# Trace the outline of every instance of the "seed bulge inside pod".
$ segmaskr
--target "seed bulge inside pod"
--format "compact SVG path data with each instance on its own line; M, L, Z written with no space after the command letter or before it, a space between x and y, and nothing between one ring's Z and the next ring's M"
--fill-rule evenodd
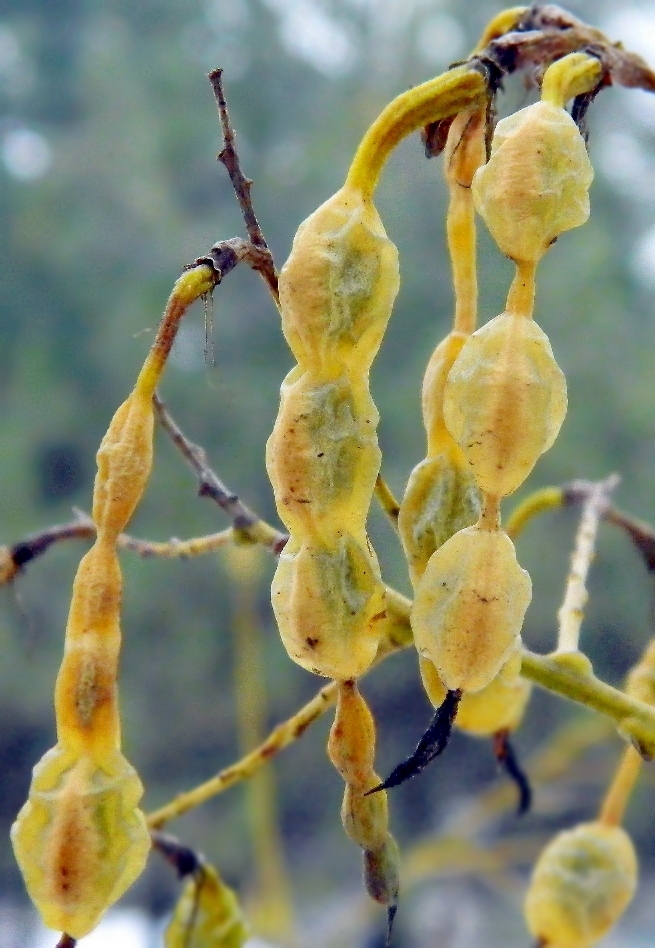
M345 681L362 675L369 667L375 656L386 618L384 587L381 582L377 559L365 540L344 534L332 544L290 542L281 554L272 585L272 602L283 644L291 658L307 670L326 677Z
M594 174L582 136L570 115L564 109L542 100L498 122L494 135L490 160L477 171L473 180L472 191L476 209L483 218L500 249L515 261L538 261L555 239L564 231L584 224L589 216L589 190Z
M554 444L567 411L566 380L554 358L548 337L531 318L504 312L487 323L471 336L453 365L446 384L444 399L444 416L448 429L465 454L481 490L496 496L506 496L518 488L528 476L541 454Z
M631 839L622 828L590 822L558 834L543 851L535 867L526 899L525 913L529 931L546 945L567 948L589 948L605 935L616 922L633 897L637 878L637 860Z
M380 345L399 286L398 257L396 248L388 238L381 220L373 204L362 199L359 192L343 188L321 206L301 224L295 238L290 256L280 272L279 289L284 334L298 362L306 366L348 364L367 372Z
M445 688L450 691L476 692L488 685L520 646L520 633L524 616L531 598L531 582L528 573L519 566L511 540L502 531L492 531L476 526L459 531L434 553L417 588L410 619L418 653L432 662Z

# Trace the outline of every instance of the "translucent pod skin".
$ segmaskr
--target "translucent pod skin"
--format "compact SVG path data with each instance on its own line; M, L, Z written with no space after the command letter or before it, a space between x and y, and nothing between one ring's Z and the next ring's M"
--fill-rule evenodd
M333 533L335 523L347 525L353 533L362 532L380 464L381 455L376 436L376 428L379 416L365 382L358 383L344 375L325 381L317 381L316 377L296 366L282 384L280 410L266 449L267 470L274 489L279 515L291 532L320 532L323 525Z
M364 791L358 791L352 785L346 784L341 811L341 819L346 833L351 840L365 850L377 850L384 845L388 830L388 809L387 796L385 792L380 792L367 796ZM371 789L380 784L381 780L375 772L371 770L370 785L365 789Z
M459 448L453 443L454 451L427 458L418 464L411 473L399 513L398 526L409 568L412 584L416 586L424 572L433 553L456 532L477 522L481 508L479 490L471 472Z
M165 948L242 948L249 939L250 933L244 921L236 895L233 890L222 881L213 867L203 863L202 871L188 880L185 884L164 937Z
M451 332L435 349L427 365L422 387L422 414L428 442L428 457L454 447L452 437L445 424L443 413L444 392L448 376L456 359L470 336L457 332Z
M29 797L12 828L12 841L17 860L30 895L47 926L80 939L96 926L108 907L121 897L143 871L150 848L150 835L143 815L137 806L144 790L135 771L118 751L98 765L57 745L44 756L34 769Z
M294 239L292 250L278 277L283 331L290 347L300 365L328 368L346 364L360 372L367 372L380 345L399 287L398 257L396 248L388 238L378 213L371 201L364 199L359 191L343 187L301 224Z
M535 867L525 903L525 915L529 930L542 945L554 948L589 948L605 935L618 920L633 897L636 886L638 866L632 840L621 827L592 822L558 834L544 850Z
M386 617L384 588L381 582L377 560L366 542L344 533L331 547L293 541L288 543L280 557L272 586L272 602L282 640L291 658L308 670L323 676L343 681L361 676L370 665L376 654L381 631L381 621Z
M372 786L370 776L373 769L375 749L375 725L372 713L354 682L344 682L340 687L335 717L328 740L328 754L333 765L347 783L357 788L363 792Z
M567 397L565 377L554 359L548 337L532 319L506 312L496 317L475 332L464 346L449 374L444 395L444 415L447 427L464 452L480 489L495 496L506 496L518 488L528 476L540 456L554 443L566 415Z
M540 101L500 121L495 129L489 162L478 170L473 178L472 191L475 205L500 249L514 261L538 261L557 237L563 232L586 223L590 212L588 191L593 179L593 171L582 136L570 115L562 108L551 103Z
M475 692L487 686L520 647L520 633L523 619L531 598L531 582L528 573L519 566L511 540L503 532L474 526L458 532L434 553L417 588L410 619L418 653L431 661L446 689L450 691Z
M461 450L446 427L443 416L443 395L448 375L467 338L463 333L451 332L436 348L429 361L424 378L422 394L422 408L428 443L427 457L414 468L409 479L399 513L398 526L413 585L418 583L433 552L457 531L477 522L481 507L478 489Z

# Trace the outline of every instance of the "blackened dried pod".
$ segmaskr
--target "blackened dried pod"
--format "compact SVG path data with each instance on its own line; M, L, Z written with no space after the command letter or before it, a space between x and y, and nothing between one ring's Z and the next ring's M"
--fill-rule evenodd
M375 206L356 189L344 187L323 204L301 224L294 239L292 250L278 277L283 330L288 343L299 363L315 370L343 365L356 366L360 372L367 372L380 346L399 286L397 249L388 238Z
M623 913L635 893L638 868L636 856L631 839L621 827L605 825L599 822L589 822L558 834L543 851L534 869L525 904L525 915L529 930L544 948L589 948L606 935Z
M327 529L333 534L336 523L346 527L354 534L363 530L380 463L381 455L376 436L376 429L379 416L366 384L342 375L326 380L318 378L296 366L282 384L280 410L266 449L267 470L274 489L279 515L290 531L307 534Z
M434 553L418 586L411 613L411 621L417 651L432 662L447 691L475 692L487 686L520 647L520 634L524 616L531 598L531 582L528 573L519 566L511 540L501 531L488 529L477 525L458 532Z
M343 681L361 676L371 664L377 651L383 621L386 617L384 588L381 582L377 560L364 537L358 539L344 532L332 546L290 540L281 555L272 585L272 602L282 640L290 656L303 667L317 674Z
M548 337L533 320L523 315L506 312L494 318L474 333L462 349L449 374L444 395L444 417L449 430L464 452L481 490L491 495L503 497L517 489L528 476L540 456L554 443L566 414L567 404L566 380L554 358Z
M585 223L589 215L589 188L593 179L593 172L584 141L574 121L564 109L549 102L539 101L500 121L496 127L489 161L476 172L472 187L475 205L499 247L507 256L516 261L538 261L557 237L565 231Z

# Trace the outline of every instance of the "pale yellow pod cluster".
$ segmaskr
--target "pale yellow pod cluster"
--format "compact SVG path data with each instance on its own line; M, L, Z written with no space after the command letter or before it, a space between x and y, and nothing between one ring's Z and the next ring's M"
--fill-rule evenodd
M591 948L613 927L630 902L636 889L638 866L633 844L627 833L619 826L608 826L598 822L589 822L558 834L542 853L534 869L525 904L525 915L529 930L544 948Z
M250 933L246 924L235 892L224 883L215 869L203 861L199 869L190 876L185 883L164 936L164 948L242 948L249 939Z
M281 518L291 532L290 540L281 555L272 588L272 602L283 642L291 658L312 672L340 680L359 677L370 665L376 653L385 612L385 600L377 560L366 535L366 519L380 463L376 432L378 414L368 388L368 370L379 348L399 285L397 251L387 237L374 205L355 188L345 187L300 225L290 256L280 274L279 285L283 332L299 364L283 382L279 415L267 446L267 467Z
M29 796L12 829L13 847L31 897L49 928L60 929L77 938L87 934L141 873L150 848L150 837L143 815L137 806L143 790L139 777L120 752L120 727L116 689L117 667L121 636L119 623L122 582L115 544L144 491L152 461L153 408L151 386L141 384L117 411L99 449L93 513L97 529L97 540L81 562L75 579L66 634L64 657L57 680L55 695L58 743L35 767Z
M55 687L57 743L35 767L29 795L12 828L12 842L29 894L47 926L79 939L93 929L107 909L128 889L143 869L150 849L150 836L143 813L137 807L143 791L138 775L122 755L117 688L118 661L121 639L120 618L122 578L115 545L140 500L148 480L152 464L154 416L152 398L175 335L174 330L190 301L211 290L216 280L212 270L201 265L185 273L176 284L156 338L132 392L116 412L98 450L92 512L97 533L95 542L81 561L74 581L62 662Z
M375 738L375 724L371 713L354 680L340 683L335 717L328 741L328 753L333 764L343 778L346 784L341 812L342 823L349 838L362 848L364 856L364 880L369 895L393 912L397 903L399 884L398 876L399 856L396 844L388 829L388 812L386 791L368 792L380 785L381 780L374 770Z

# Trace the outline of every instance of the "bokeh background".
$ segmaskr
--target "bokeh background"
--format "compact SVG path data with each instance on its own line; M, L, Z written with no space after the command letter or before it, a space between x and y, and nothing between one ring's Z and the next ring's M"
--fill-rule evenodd
M115 408L130 389L179 270L217 240L244 233L227 175L215 160L221 136L206 71L221 65L244 168L254 179L255 208L279 266L300 221L339 186L360 136L388 99L465 55L500 4L475 0L133 0L107 4L85 0L0 0L0 543L70 518L73 505L89 510L96 448ZM621 473L617 502L636 516L654 521L655 423L652 338L655 314L655 97L613 88L599 97L590 114L590 153L596 169L590 223L560 240L540 267L536 313L568 378L570 409L562 433L519 496L541 485ZM148 810L235 760L256 731L289 716L321 683L289 662L278 640L266 590L275 564L262 553L252 583L237 583L224 556L184 561L141 560L126 552L122 692L126 753L145 779ZM487 744L460 736L425 774L392 794L392 826L407 857L406 895L398 917L398 946L527 945L519 908L527 867L553 827L592 817L621 749L620 740L586 714L546 694L537 694L515 743L525 760L552 748L554 777L535 784L535 812L517 824ZM369 909L359 884L360 854L341 831L338 813L343 784L325 758L326 717L271 768L275 783L251 796L240 786L170 827L184 842L203 849L250 907L259 937L271 944L380 945L381 913ZM264 285L245 267L218 289L213 306L215 365L205 358L202 306L186 317L166 375L162 394L190 438L203 444L220 476L263 516L277 522L262 455L277 409L279 383L292 363ZM427 162L416 136L402 145L386 172L377 203L401 257L402 288L385 342L372 374L385 476L398 495L424 451L419 405L420 381L430 351L447 330L453 306L444 233L445 192L439 160ZM27 792L31 766L54 741L51 693L60 658L70 587L83 544L61 542L0 593L0 934L2 946L55 945L56 935L39 933L10 851L8 829ZM600 675L617 684L651 635L651 587L645 569L626 539L607 526L601 530L582 642ZM209 533L226 525L217 508L197 497L193 477L161 434L151 486L130 528L133 535L158 540ZM523 637L534 650L551 648L576 520L573 512L549 515L531 525L518 544L519 559L532 574L535 591ZM386 774L413 746L432 712L419 684L414 656L407 652L384 663L362 685L379 724L379 770ZM153 946L178 889L173 873L156 858L125 902L146 912L112 944ZM655 12L652 3L599 1L568 6L655 63ZM500 313L513 268L481 233L481 319ZM652 880L653 782L647 771L627 817L640 851L646 886ZM410 592L398 542L375 506L370 527L386 581ZM608 945L652 944L654 911L642 897ZM523 107L533 95L520 80L508 83L501 111ZM477 830L478 854L438 841ZM274 806L280 841L257 821ZM248 630L236 639L234 615L252 611Z

